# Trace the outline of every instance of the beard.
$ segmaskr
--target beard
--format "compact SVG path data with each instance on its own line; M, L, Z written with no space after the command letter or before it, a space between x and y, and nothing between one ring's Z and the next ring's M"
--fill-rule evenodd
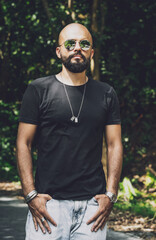
M61 55L62 64L71 72L76 73L80 73L84 71L89 67L90 63L90 56L89 58L85 58L85 56L83 56L80 52L76 52L78 53L73 54L68 57L63 56ZM72 61L71 63L71 59L76 55L80 55L82 57L83 61L81 63L79 59L75 60L77 61L73 63Z

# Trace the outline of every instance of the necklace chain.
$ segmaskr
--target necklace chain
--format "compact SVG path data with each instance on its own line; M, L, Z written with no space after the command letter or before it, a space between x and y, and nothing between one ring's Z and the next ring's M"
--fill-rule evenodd
M80 107L78 113L78 114L76 117L74 114L73 108L68 94L65 84L63 83L64 88L67 99L69 104L72 115L71 119L69 119L73 122L74 121L76 123L78 123L80 114L81 112L84 101L85 94L86 90L86 80L85 83L83 93L81 102Z

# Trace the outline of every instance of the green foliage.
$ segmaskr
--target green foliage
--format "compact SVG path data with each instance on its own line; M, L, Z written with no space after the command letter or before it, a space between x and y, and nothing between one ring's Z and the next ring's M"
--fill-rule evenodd
M107 11L105 29L103 37L102 51L101 55L102 59L101 69L103 80L114 86L118 94L121 107L122 126L123 130L124 160L124 176L127 168L128 170L137 157L143 157L148 151L148 149L154 139L154 135L153 128L155 124L153 115L155 115L154 107L155 105L155 90L154 83L155 69L154 65L156 62L154 59L155 54L154 49L155 42L153 38L155 32L155 28L153 24L154 20L154 13L156 5L155 1L126 1L122 2L116 1L107 1Z
M146 217L154 218L155 216L155 209L151 204L147 203L142 200L143 201L140 201L136 202L138 201L132 203L128 202L118 202L115 204L115 208L119 209L123 211L127 211L127 210L141 216Z
M121 184L120 182L120 187L121 191L119 193L119 198L121 198L121 197L125 199L130 201L134 199L134 198L139 196L142 194L135 188L134 188L130 180L126 177L125 177L122 182Z
M0 180L13 180L17 181L19 178L17 174L17 170L15 156L16 137L17 133L18 116L19 112L19 103L4 103L1 99L0 104L0 119L2 120L0 123L0 153L1 151L0 158Z
M120 187L118 196L118 200L119 200L115 205L116 208L120 209L125 211L128 210L136 214L138 214L146 217L147 216L153 218L151 217L155 217L155 209L154 205L156 205L156 196L155 192L154 194L147 193L149 186L155 188L156 188L156 180L154 176L155 175L152 175L148 170L145 176L145 180L143 181L144 185L144 191L140 191L132 185L132 184L129 178L125 177L121 183L120 182Z
M156 177L148 170L146 175L145 178L144 182L143 182L147 190L149 190L149 188L153 188L156 189Z

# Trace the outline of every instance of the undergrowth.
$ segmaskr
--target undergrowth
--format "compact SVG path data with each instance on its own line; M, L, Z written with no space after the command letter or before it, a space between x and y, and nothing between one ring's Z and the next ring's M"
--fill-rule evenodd
M127 211L127 210L137 215L141 215L145 217L156 218L156 210L155 212L156 206L156 178L154 174L152 174L148 169L145 175L141 177L135 178L134 177L131 181L129 178L125 177L121 183L120 182L118 197L118 201L114 206L114 207L123 211ZM140 189L139 190L139 185L141 185ZM138 188L134 187L137 186Z

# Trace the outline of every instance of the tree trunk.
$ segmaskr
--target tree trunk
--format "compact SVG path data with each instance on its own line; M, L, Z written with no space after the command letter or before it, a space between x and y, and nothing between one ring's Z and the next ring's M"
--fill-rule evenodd
M49 9L48 1L46 0L42 0L43 6L49 21L51 21L52 17L53 17L52 14ZM53 30L52 34L53 32L53 37L52 35L53 39L55 39L57 42L57 36L58 38L57 33L58 32L54 29ZM54 28L54 24L53 27Z
M73 10L73 0L68 0L68 7L71 11L71 18L74 22L76 20L76 16L74 11Z
M93 59L91 63L91 70L93 77L95 80L99 80L100 78L100 68L99 64L100 52L99 46L97 45L94 50L95 50L94 58ZM97 13L98 12L99 0L93 0L92 4L92 8L91 23L91 28L93 35L97 36L98 34L98 30L99 32L98 28Z
M101 21L100 27L101 25L100 33L101 37L104 33L105 23L105 17L107 9L107 7L106 0L105 1L101 0L100 8L101 12L100 10L101 15L101 19L100 23ZM105 174L106 178L107 176L107 160L106 151L106 147L105 138L103 138L103 148L102 161L103 167ZM100 51L101 53L101 46L99 46Z
M96 80L100 80L100 66L101 50L100 37L103 33L104 31L105 21L106 5L106 1L94 0L93 0L92 5L92 10L91 25L91 29L94 36L96 36L96 44L94 58L91 63L91 71L94 79ZM107 169L106 152L106 148L105 139L103 139L103 145L102 162L105 174L107 177ZM98 18L99 14L97 13L101 13L100 16L100 26L99 26L98 21ZM98 29L98 26L100 27Z
M45 10L47 16L50 21L52 17L51 11L50 13L49 9L49 6L47 0L42 0L43 6Z
M8 90L10 78L10 72L9 59L10 37L10 33L7 33L6 40L5 37L2 37L4 41L4 48L2 48L0 55L0 60L1 64L0 69L0 99L7 101L10 99L8 99L9 97Z

